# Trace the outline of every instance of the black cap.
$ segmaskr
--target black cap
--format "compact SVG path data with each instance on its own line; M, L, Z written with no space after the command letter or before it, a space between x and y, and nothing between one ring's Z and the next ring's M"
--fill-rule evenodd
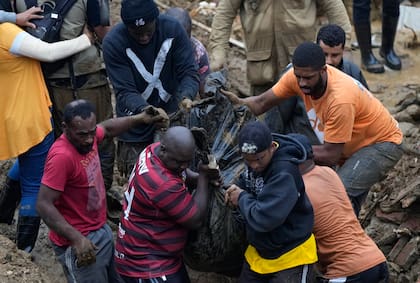
M143 26L146 24L151 22L157 18L159 14L159 11L157 6L153 0L123 0L121 4L121 18L123 22L127 25Z
M271 145L273 140L270 130L265 123L258 121L254 121L252 122L248 122L241 130L239 134L238 143L239 149L241 153L250 154L255 154L263 151L268 149Z

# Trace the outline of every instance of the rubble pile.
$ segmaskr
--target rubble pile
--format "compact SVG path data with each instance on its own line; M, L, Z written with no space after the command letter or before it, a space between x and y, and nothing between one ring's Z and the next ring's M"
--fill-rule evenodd
M407 283L420 282L420 154L420 85L411 84L400 89L398 95L400 100L392 111L399 123L405 138L404 145L405 153L396 167L383 182L374 186L369 195L359 219L366 231L374 240L387 257L388 265L390 272L390 282Z

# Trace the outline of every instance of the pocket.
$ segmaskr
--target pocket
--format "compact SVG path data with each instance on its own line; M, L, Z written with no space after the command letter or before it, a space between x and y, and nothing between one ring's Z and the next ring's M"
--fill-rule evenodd
M303 9L305 6L305 2L308 0L295 0L291 1L284 1L284 4L287 9Z
M275 63L272 57L272 51L270 48L269 50L257 51L252 52L248 52L247 57L247 77L251 85L260 85L270 83L274 81L276 74L275 75L276 69Z

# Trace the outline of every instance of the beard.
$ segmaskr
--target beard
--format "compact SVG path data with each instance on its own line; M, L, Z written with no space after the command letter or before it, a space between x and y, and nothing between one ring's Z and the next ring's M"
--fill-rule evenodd
M319 78L316 84L312 87L307 87L301 88L301 89L305 95L308 95L314 98L317 98L321 97L325 89L326 82L323 80L321 75L319 75Z

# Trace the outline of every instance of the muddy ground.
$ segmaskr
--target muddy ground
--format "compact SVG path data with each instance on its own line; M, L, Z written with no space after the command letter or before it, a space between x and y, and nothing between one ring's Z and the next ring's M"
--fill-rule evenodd
M420 89L420 47L413 32L408 29L403 29L398 32L396 42L396 52L401 55L403 63L403 69L399 71L386 70L385 74L371 74L363 72L372 91L399 120L403 129L407 146L413 148L420 149L419 136L419 114L418 107L407 112L408 105L419 105ZM31 256L26 255L22 252L17 251L13 243L15 236L15 225L0 224L0 282L50 282L54 283L65 282L61 267L56 261L48 241L46 225L42 224L37 244ZM370 206L377 205L377 201L373 204L372 200L377 193L403 190L418 177L420 165L417 155L408 153L404 155L395 168L383 182L374 186L362 216L368 226L367 212L372 210ZM245 94L250 86L246 83L244 53L243 49L233 46L228 59L229 75L229 81L232 89ZM214 10L210 7L199 6L199 1L173 0L174 1L156 1L163 7L177 5L189 9L194 19L204 25L210 26ZM193 283L216 282L235 282L235 280L218 275L190 271ZM200 25L193 25L193 34L207 45L209 34L208 28L204 28ZM0 162L0 186L2 187L7 170L11 166L11 161ZM119 6L120 0L115 0L111 2L114 23L119 21ZM233 35L236 39L241 40L241 31L239 22L235 22ZM375 20L373 24L373 32L380 32L380 22ZM360 63L358 50L353 50L354 62ZM375 228L371 228L370 234L375 235ZM379 50L375 49L376 55Z

